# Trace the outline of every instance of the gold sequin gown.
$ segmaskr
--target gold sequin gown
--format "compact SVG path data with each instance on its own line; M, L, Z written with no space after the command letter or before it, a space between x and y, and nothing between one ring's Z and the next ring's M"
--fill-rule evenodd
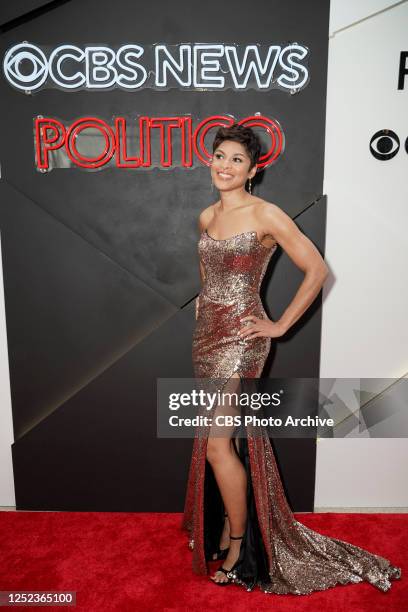
M286 594L305 594L342 584L367 581L384 592L391 588L391 579L401 578L401 569L390 564L389 560L344 541L317 533L295 519L286 498L270 441L264 428L250 425L235 447L247 473L247 524L240 551L240 564L234 574L234 582L250 590L257 586L267 593ZM259 378L271 345L271 338L259 337L251 339L237 338L237 331L243 327L240 318L249 314L267 318L259 294L261 282L269 262L277 247L276 243L270 248L262 245L255 231L244 232L223 240L213 239L206 230L201 236L198 245L199 256L205 270L205 283L199 295L198 317L193 337L192 353L195 379L214 380L214 389L222 390L227 382L237 381L242 392L249 385L245 379ZM218 549L224 521L224 509L221 496L211 467L206 457L209 426L201 426L196 429L187 486L183 518L181 527L188 535L194 574L209 574L208 561L212 560L212 553ZM229 379L235 373L240 377Z

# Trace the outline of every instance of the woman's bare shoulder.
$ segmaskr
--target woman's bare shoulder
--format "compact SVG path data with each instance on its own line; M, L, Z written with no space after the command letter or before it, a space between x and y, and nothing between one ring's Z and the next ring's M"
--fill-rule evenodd
M276 203L270 202L265 200L261 198L257 198L257 209L262 213L266 212L270 212L282 210Z
M265 231L273 236L277 239L277 236L283 231L289 231L295 228L294 222L291 218L280 206L275 203L264 200L259 201L256 211L257 220L261 227L263 227Z
M199 216L199 226L201 230L202 230L206 229L213 217L215 212L215 208L218 203L217 201L209 206L202 210Z

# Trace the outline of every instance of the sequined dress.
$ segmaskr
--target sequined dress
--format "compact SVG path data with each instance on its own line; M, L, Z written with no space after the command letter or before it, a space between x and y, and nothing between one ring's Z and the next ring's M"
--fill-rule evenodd
M391 588L391 580L400 578L401 570L386 559L347 542L317 533L296 520L287 502L271 443L264 428L250 425L235 447L247 474L247 522L239 558L241 563L234 573L234 582L251 591L257 586L266 593L287 594L307 594L341 584L356 583L367 581L384 592ZM237 331L242 328L241 318L252 313L259 318L267 318L260 296L261 283L270 259L277 249L276 243L270 248L261 244L256 231L248 231L223 240L216 240L205 231L201 235L198 245L199 256L205 270L205 281L199 296L198 316L193 337L192 353L195 378L214 381L214 389L222 390L228 381L237 380L241 390L249 391L248 380L260 378L271 344L271 338L259 337L251 339L237 338ZM194 574L208 574L212 554L218 547L224 519L223 503L211 466L206 458L209 427L202 425L196 429L187 486L183 518L181 527L188 534ZM230 379L235 372L240 378Z

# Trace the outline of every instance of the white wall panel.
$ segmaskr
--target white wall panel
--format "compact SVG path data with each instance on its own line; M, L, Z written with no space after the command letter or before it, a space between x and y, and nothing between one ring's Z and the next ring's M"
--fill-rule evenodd
M15 506L14 485L11 452L11 445L14 441L13 436L11 404L7 340L7 335L5 314L4 291L2 261L2 257L0 257L0 506ZM1 239L0 241L0 250L1 248Z
M350 26L363 19L371 18L381 11L401 3L394 0L358 0L358 2L352 2L348 0L332 0L330 10L330 33L331 37L336 31Z
M397 82L400 51L407 49L408 3L400 4L343 30L330 39L329 52L324 191L328 196L326 258L334 277L324 288L321 367L321 377L370 378L398 378L408 372L408 286L407 279L408 245L406 230L408 223L408 156L404 149L404 142L408 135L406 116L408 90L397 91ZM407 439L378 439L319 440L317 456L316 507L408 506L406 471L408 463ZM391 2L358 2L331 0L331 32L364 17L372 14ZM378 161L369 152L369 142L374 133L385 128L395 130L401 141L400 152L391 161Z

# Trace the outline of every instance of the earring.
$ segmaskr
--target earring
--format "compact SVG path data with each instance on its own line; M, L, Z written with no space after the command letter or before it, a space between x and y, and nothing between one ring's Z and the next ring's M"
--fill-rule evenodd
M213 192L214 188L214 184L212 178L211 179L211 192Z
M252 194L251 178L249 178L249 193Z

